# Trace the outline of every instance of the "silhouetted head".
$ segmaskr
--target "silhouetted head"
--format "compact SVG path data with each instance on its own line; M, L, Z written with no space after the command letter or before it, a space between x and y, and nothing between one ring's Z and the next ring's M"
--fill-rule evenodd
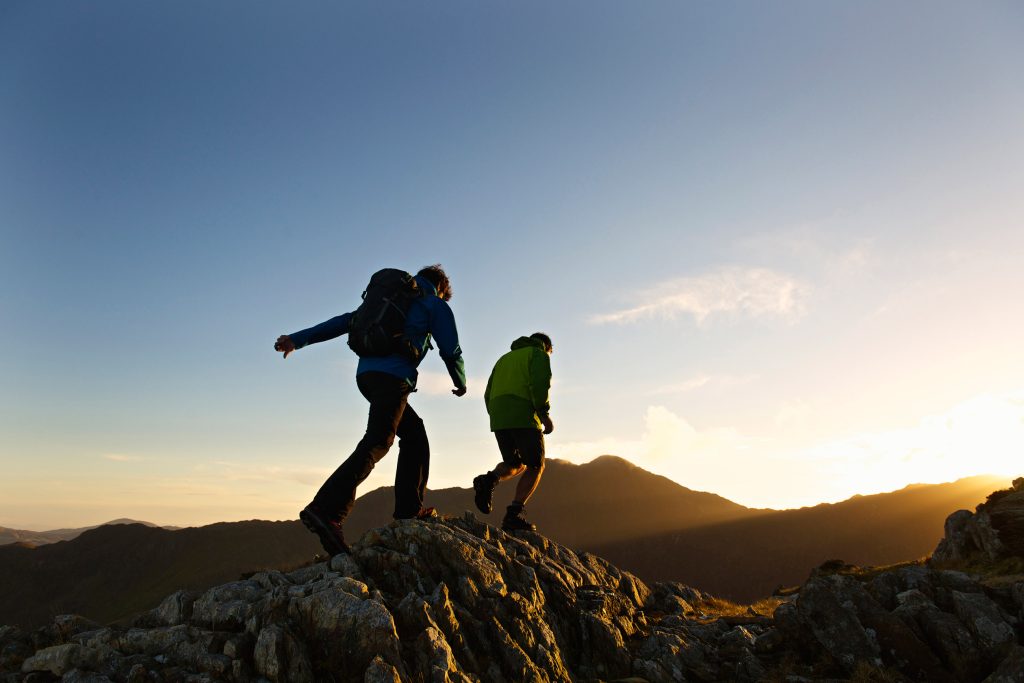
M532 334L531 333L530 338L535 339L541 341L544 347L545 351L550 355L553 351L553 347L551 339L548 335L542 332L536 332Z
M437 296L445 301L450 301L452 294L452 289L448 277L440 264L434 264L421 268L417 275L424 278L433 284L437 292Z

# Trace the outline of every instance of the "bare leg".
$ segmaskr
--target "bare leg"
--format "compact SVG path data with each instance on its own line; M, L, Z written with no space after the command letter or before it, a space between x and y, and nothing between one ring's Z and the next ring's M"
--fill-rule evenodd
M526 468L526 466L522 464L514 467L502 462L497 465L491 473L493 475L500 481L504 481L516 476L523 472Z
M544 469L543 463L538 467L528 467L522 466L526 471L520 479L517 485L514 503L524 506L536 489L542 476Z

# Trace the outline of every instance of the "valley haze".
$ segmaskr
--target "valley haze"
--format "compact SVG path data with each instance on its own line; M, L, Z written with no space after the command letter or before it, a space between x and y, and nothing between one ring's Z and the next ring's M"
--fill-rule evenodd
M105 525L128 524L139 524L173 530L191 526L201 526L223 522L235 522L270 519L266 517L252 516L236 519L218 519L190 525L157 523L124 517L94 524L71 525L55 529L46 529L37 524L28 524L20 528L0 527L0 544L23 542L33 545L38 545L71 539L86 531ZM830 504L861 497L866 494L856 493L843 501L822 500L795 508L749 508L729 500L716 493L695 491L699 494L718 499L738 509L747 509L760 512L779 512ZM376 499L390 494L394 487L386 485L369 490L363 485L357 499ZM1009 481L1009 477L986 473L971 476L992 485L1004 485ZM581 465L602 462L624 462L631 468L641 469L626 459L613 455L603 455ZM556 468L571 466L564 472L576 471L578 464L556 458L548 457L549 467L553 462ZM570 477L554 486L564 491L566 487L585 487L588 482L575 480ZM899 488L875 493L894 493L900 490L928 485L922 482L911 482ZM446 489L427 488L428 505L434 497L447 493ZM666 480L687 491L685 486L666 477L654 476L653 480ZM279 518L276 522L297 519L297 509L293 515ZM511 494L511 486L507 484L498 490ZM357 520L363 517L358 506L353 514ZM640 515L653 516L650 511L640 510L634 511ZM558 495L555 491L538 498L544 499ZM688 520L683 526L705 520ZM670 519L679 519L678 513L670 515ZM945 482L930 482L936 484L956 483L952 481ZM454 510L441 510L450 513L458 512Z
M953 510L976 507L990 492L1009 483L986 477L974 477L946 484L913 486L894 492L854 498L840 503L786 511L745 508L718 495L690 490L614 456L605 456L581 466L552 459L544 476L548 487L538 491L529 508L542 535L575 550L594 553L648 581L679 581L729 599L748 601L763 598L778 587L799 584L813 566L838 558L863 565L889 564L917 559L931 553L942 534L944 520ZM289 569L307 564L320 549L317 539L298 522L250 520L171 530L136 523L114 524L87 530L72 539L35 546L25 542L0 544L0 572L7 580L0 587L0 623L38 625L60 613L77 613L103 621L123 620L152 607L167 594L182 589L198 591L258 569ZM369 539L391 520L394 490L381 487L362 496L345 525L350 540ZM495 512L485 516L475 511L472 488L430 490L427 501L449 518L461 518L468 510L476 519L497 526L503 513L503 497L511 497L511 488L498 486Z

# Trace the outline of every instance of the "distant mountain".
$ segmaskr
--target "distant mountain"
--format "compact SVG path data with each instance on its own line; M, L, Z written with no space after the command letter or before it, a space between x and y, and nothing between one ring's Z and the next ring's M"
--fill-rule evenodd
M99 525L77 528L65 528L46 531L34 531L13 529L0 527L0 546L17 543L30 546L38 546L72 539L87 531L103 526L125 524L140 524L152 527L159 526L148 522L123 518L119 518ZM161 527L170 530L176 529L181 527Z
M104 525L85 532L73 539L32 548L17 543L0 547L0 624L35 626L60 613L78 613L104 623L122 619L154 606L164 595L179 589L201 590L215 584L236 579L244 572L270 568L293 568L313 558L320 549L317 540L298 522L248 521L182 529L174 531L140 524Z
M1018 683L1024 680L1024 640L1020 631L1020 548L1024 548L1024 482L1014 491L999 492L984 516L956 514L943 546L971 562L976 545L959 545L978 531L1005 549L989 558L999 562L983 575L941 570L932 563L906 563L881 571L832 562L815 569L809 580L788 595L739 606L678 582L647 583L594 555L579 553L534 532L506 533L471 517L459 516L385 525L352 544L352 553L290 572L263 572L195 594L177 591L130 625L104 628L82 617L62 616L35 630L0 626L0 682L140 681L417 682L620 681L650 682L715 681L735 683L795 682Z
M582 466L550 459L541 485L528 507L528 516L545 536L559 543L598 554L650 581L678 580L730 598L754 598L768 594L779 584L798 584L823 560L836 558L861 564L884 564L928 555L942 534L944 517L959 508L972 508L1000 483L988 478L973 478L951 484L909 487L898 492L853 498L842 503L785 511L751 510L714 494L693 491L613 456L604 456ZM0 547L0 622L35 626L60 613L73 612L104 622L120 620L154 606L161 597L178 589L201 590L253 570L293 568L322 552L315 537L298 522L249 521L170 531L136 524L102 526L69 540L33 548L18 543ZM346 525L346 535L354 542L365 531L388 523L393 509L393 488L372 490L360 498ZM475 508L470 487L428 491L427 504L455 517ZM514 480L498 486L492 515L476 515L497 526L514 493Z
M714 494L694 491L615 456L602 456L588 463L580 465L549 458L539 487L527 506L527 517L536 523L540 532L562 544L582 548L748 517L762 512L747 508ZM489 523L498 525L514 495L516 479L500 483L494 494L494 510L489 516L478 512L473 501L472 478L489 468L483 465L478 472L466 473L466 488L452 488L429 491L424 504L435 507L442 513L457 514L469 509ZM346 524L346 533L352 538L389 520L394 508L393 487L382 487L366 494L359 499Z
M178 588L202 589L255 569L295 567L321 552L317 539L297 522L256 522L226 523L172 531L119 519L98 528L48 531L44 533L73 535L72 540L28 547L31 541L0 546L0 575L12 579L0 583L0 623L35 625L63 612L76 612L100 621L114 621L154 606L159 598ZM580 547L728 520L756 513L714 494L696 492L637 467L618 457L604 456L582 466L549 459L540 489L530 503L529 512L545 534L559 542ZM345 527L350 540L392 519L393 487L372 490L359 499ZM427 502L446 514L460 515L475 508L472 489L451 488L428 492ZM478 515L497 525L514 493L515 480L499 486L495 496L496 510L490 515Z
M586 548L648 581L677 580L732 600L750 600L768 595L780 585L797 585L807 578L809 570L827 560L840 559L852 564L881 566L930 555L942 535L945 518L957 509L975 509L993 489L1007 486L1010 480L981 476L938 485L913 485L894 492L852 498L842 502L782 511L765 511L736 520L626 540L591 545Z

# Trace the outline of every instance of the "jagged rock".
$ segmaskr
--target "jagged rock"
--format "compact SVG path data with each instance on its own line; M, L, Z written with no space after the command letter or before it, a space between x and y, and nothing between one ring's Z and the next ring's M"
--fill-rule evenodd
M939 659L921 639L916 632L897 616L884 608L860 582L848 576L834 576L829 579L844 605L850 605L868 636L868 640L877 643L880 656L884 663L895 668L913 680L927 680L933 683L940 683L954 680L943 668Z
M1002 659L1016 642L1016 636L1013 628L1009 625L996 604L983 594L953 591L953 605L955 613L973 636L981 649L982 656L990 662L996 662Z
M1019 683L1024 680L1024 648L1017 644L1010 652L995 671L988 677L984 681L984 683Z
M403 683L396 668L388 663L378 656L371 663L367 668L364 676L363 683Z
M763 654L769 654L779 650L782 646L785 640L781 631L777 628L771 628L766 631L754 639L753 648L756 653Z
M288 617L309 639L313 658L327 670L357 670L361 673L378 654L401 671L401 661L398 635L392 615L383 603L370 597L366 585L344 576L333 581L324 579L320 588L309 595L291 599L288 609Z
M687 615L696 613L692 605L704 601L706 596L698 590L675 582L658 583L653 589L648 592L647 597L642 604L649 610L662 613Z
M965 626L953 615L942 611L919 590L914 589L900 594L901 606L894 612L900 617L920 635L922 640L938 655L944 666L957 680L972 681L979 680L984 671L983 658L975 640Z
M33 654L37 648L33 646L32 638L20 629L12 626L0 626L0 673L7 672L20 671L22 662Z
M1024 478L1019 478L1013 481L1012 488L1007 492L998 492L990 496L987 503L992 527L996 530L1004 547L1006 555L1024 557Z
M137 620L133 628L103 627L71 616L31 633L0 626L0 683L52 680L157 683L176 681L261 681L269 683L328 680L338 683L489 683L635 680L656 683L704 681L821 680L849 679L881 665L908 680L949 681L1016 680L1024 661L1015 625L1024 603L1024 582L984 586L968 574L925 566L904 566L863 581L849 564L823 567L769 617L747 611L715 618L716 600L698 590L675 582L648 585L591 554L574 552L535 533L508 534L468 516L424 521L399 521L371 531L352 545L352 553L290 572L263 572L195 595L180 591Z
M995 492L972 513L967 510L956 511L946 519L943 539L939 543L931 559L932 565L941 566L957 565L972 562L994 562L1007 557L1024 558L1024 477L1015 480L1011 489Z
M838 581L843 578L835 575L810 579L801 590L795 604L800 619L806 630L810 631L821 647L847 671L851 673L861 661L881 665L879 645L867 632L858 619L856 613L841 601L843 584Z
M267 597L267 590L255 581L247 580L222 585L210 589L193 603L191 622L197 625L215 630L238 631L244 629L249 618L258 612L261 606L260 602Z
M999 542L990 527L979 527L971 510L962 509L950 514L944 522L944 535L934 551L931 559L934 564L941 565L962 563L980 554L991 557L991 552Z
M101 651L83 646L75 643L60 644L40 650L23 662L21 669L23 673L40 672L47 672L60 677L74 669L94 669L100 667L102 655Z
M1018 581L1013 583L1010 589L1011 598L1017 609L1017 617L1024 620L1024 581ZM0 642L3 642L1 638Z
M61 683L113 683L112 679L105 675L92 672L75 669L65 674L61 677Z
M261 630L254 647L252 656L254 667L257 673L275 683L299 683L313 679L313 668L306 651L287 629L277 625L271 625Z
M180 590L170 595L162 601L158 607L142 615L135 621L135 625L140 627L173 626L185 623L192 617L193 607L198 595L191 591Z
M451 648L442 633L434 627L429 627L420 634L415 643L417 670L427 673L428 679L431 683L471 683L471 679L467 678L459 669L457 662Z

